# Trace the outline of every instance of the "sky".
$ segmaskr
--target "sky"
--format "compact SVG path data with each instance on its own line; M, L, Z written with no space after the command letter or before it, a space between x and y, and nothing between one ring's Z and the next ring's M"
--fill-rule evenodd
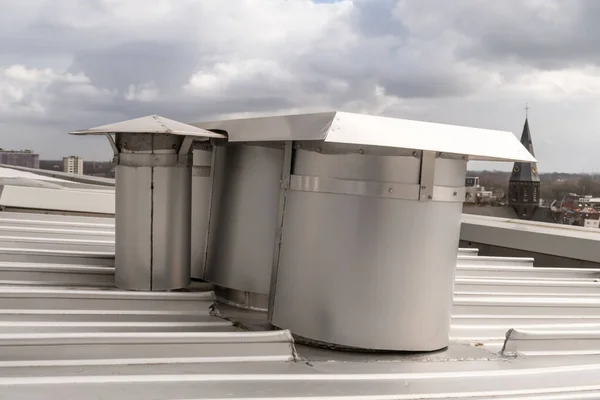
M73 154L89 160L110 160L110 146L101 138L68 137L68 131L154 114L187 122L245 116L338 110L510 131L520 137L528 103L530 128L540 172L597 172L600 168L600 135L596 132L600 121L600 3L594 0L237 0L0 0L0 148L35 149L43 159L54 159ZM473 163L470 168L511 169L510 163Z

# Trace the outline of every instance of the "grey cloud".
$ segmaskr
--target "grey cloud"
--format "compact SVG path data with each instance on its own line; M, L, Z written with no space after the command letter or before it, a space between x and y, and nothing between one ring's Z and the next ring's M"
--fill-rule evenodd
M59 80L27 91L12 106L26 107L37 101L46 108L45 113L2 112L2 91L0 86L0 139L19 148L35 144L44 157L56 157L77 152L88 158L108 159L110 152L105 146L65 137L66 131L154 113L185 121L197 121L231 113L252 113L341 108L452 123L518 131L522 122L522 105L529 99L519 91L501 95L496 93L533 68L556 69L598 62L600 35L596 23L600 14L600 2L579 0L558 1L506 0L496 1L450 0L356 0L352 6L347 2L320 4L314 10L289 8L295 14L282 19L282 8L301 1L281 3L266 0L262 9L245 8L244 1L219 8L220 2L187 1L170 2L164 17L139 24L135 18L116 21L109 6L119 2L62 0L33 0L27 4L10 4L9 15L0 15L0 83L3 69L15 64L38 69L50 68L57 73L85 74L90 83L76 84ZM534 136L562 137L568 128L556 123L561 116L584 115L552 106L552 123L538 123ZM230 66L219 79L226 83L214 89L185 90L195 73L218 74L218 63ZM130 86L153 84L159 96L144 102L127 96ZM556 153L541 144L535 147L539 157L556 157ZM244 61L257 60L259 67L244 65ZM600 121L578 117L590 126ZM132 0L144 8L145 1ZM568 170L568 164L554 163ZM514 126L504 123L514 119Z
M578 65L597 64L600 60L600 3L594 0L571 0L567 1L547 0L543 2L525 2L517 0L498 1L494 7L485 7L480 3L472 7L465 7L455 20L455 28L471 39L471 43L458 49L457 57L490 62L515 62L541 69L560 69Z
M199 63L199 54L195 53L193 46L186 43L163 43L138 41L120 45L116 47L98 50L91 49L77 53L69 72L76 73L85 73L97 86L112 89L124 90L131 84L143 84L149 82L155 82L162 91L175 88L180 88L189 78Z
M393 11L397 3L397 0L380 0L376 1L364 0L359 0L355 2L355 11L353 14L354 21L358 30L363 33L368 37L377 36L388 36L392 35L399 39L408 36L410 32L399 19L394 18Z

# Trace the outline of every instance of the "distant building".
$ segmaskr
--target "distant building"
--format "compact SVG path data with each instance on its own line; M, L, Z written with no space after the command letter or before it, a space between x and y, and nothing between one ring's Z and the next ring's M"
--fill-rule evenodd
M76 156L63 157L63 168L64 172L79 175L83 175L83 158Z
M30 150L8 150L0 149L0 164L10 165L23 167L34 168L39 168L39 155Z
M479 182L479 177L466 177L465 182L466 191L465 194L465 204L485 205L489 205L497 201L497 198L491 190L485 190L485 187L481 186Z
M512 219L523 219L541 222L557 222L553 216L550 207L540 207L541 202L540 195L540 180L536 163L515 162L509 182L508 195L508 206L489 206L494 201L486 202L487 194L483 187L479 185L478 177L466 178L466 197L463 206L463 213L470 214ZM526 118L521 138L521 142L533 156L534 153L528 121ZM504 201L498 201L499 205Z
M530 162L515 162L509 182L508 198L510 206L514 209L517 214L518 218L530 220L540 203L540 180L536 163ZM534 157L534 153L528 121L526 117L521 138L521 143Z

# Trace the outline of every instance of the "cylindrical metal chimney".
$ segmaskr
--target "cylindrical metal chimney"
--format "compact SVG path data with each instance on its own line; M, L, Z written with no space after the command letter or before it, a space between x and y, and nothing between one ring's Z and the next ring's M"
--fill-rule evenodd
M365 350L430 351L447 346L460 225L467 157L481 160L530 161L534 159L511 133L337 112L210 122L195 124L206 129L221 129L228 133L228 142L220 159L221 146L217 146L214 182L214 197L211 207L208 267L215 281L231 290L265 291L264 283L269 279L269 318L274 326L287 329L310 342ZM270 275L267 266L270 259L272 267ZM210 257L214 245L217 251Z
M290 188L287 195L276 285L273 293L272 324L283 327L308 340L342 347L375 350L429 351L447 347L452 302L454 277L458 248L466 167L467 161L461 157L447 160L425 152L382 155L370 150L328 154L299 149L295 152Z
M103 134L108 138L115 155L116 170L115 239L115 285L121 289L166 291L188 287L190 280L191 244L191 213L192 145L194 139L225 138L221 135L154 115L86 130L71 132L78 135Z
M185 288L190 284L191 212L191 181L192 161L191 154L187 153L179 157L179 153L185 137L164 134L123 133L117 136L116 144L121 151L116 165L115 266L115 283L118 288L134 290L169 290Z

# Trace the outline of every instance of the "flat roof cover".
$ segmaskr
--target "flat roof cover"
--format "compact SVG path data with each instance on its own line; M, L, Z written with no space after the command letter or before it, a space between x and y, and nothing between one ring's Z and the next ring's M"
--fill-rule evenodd
M382 117L337 111L320 113L276 116L204 122L192 124L205 129L218 129L227 131L229 142L309 140L321 140L332 143L364 145L422 150L467 155L473 160L516 161L535 162L535 159L511 132L482 129L394 118Z
M181 135L209 138L226 138L221 134L212 132L190 125L186 124L156 115L152 115L88 129L69 132L73 135L99 135L117 133L149 133Z

